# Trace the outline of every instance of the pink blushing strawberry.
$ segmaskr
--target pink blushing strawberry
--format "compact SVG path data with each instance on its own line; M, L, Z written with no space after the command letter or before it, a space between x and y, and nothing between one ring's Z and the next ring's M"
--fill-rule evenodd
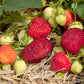
M67 10L65 10L66 22L64 26L65 29L67 29L70 23L75 21L75 17L73 13L71 11ZM78 16L80 15L76 14L76 21L82 21L82 18Z
M67 29L67 27L68 27L70 23L74 21L74 15L71 11L67 10L65 10L66 22L64 26L65 29Z

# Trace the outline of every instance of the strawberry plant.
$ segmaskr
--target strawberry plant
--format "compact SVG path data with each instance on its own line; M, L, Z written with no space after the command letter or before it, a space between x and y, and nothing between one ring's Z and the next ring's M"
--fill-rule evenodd
M66 84L70 83L71 84L79 84L79 82L83 84L84 82L82 79L84 79L84 6L84 0L0 0L0 79L1 83L12 84L19 84L17 83L26 84L58 84L58 83L62 84L62 83Z
M41 8L41 4L42 4L41 0L38 0L38 2L34 0L30 1L30 0L25 1L27 0L17 0L19 1L15 0L14 1L8 0L2 0L1 2L0 0L1 4L1 7L0 12L1 10L0 14L0 15L4 13L2 13L3 11L2 12L3 8L4 10L9 11L15 11L23 9L28 7ZM22 3L23 3L23 4L22 5Z

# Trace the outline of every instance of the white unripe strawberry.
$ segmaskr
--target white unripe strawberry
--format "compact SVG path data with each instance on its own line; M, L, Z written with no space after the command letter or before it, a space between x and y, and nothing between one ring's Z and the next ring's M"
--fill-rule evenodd
M24 60L17 60L14 64L14 69L17 75L18 74L24 72L27 68L27 66Z
M56 9L49 7L48 7L44 9L43 14L44 19L47 21L48 19L56 14Z
M56 38L56 44L57 46L61 46L61 36L56 36L55 40Z
M21 30L18 34L18 38L19 40L22 44L27 45L31 43L34 39L27 34L26 30Z
M21 30L18 34L18 36L21 40L23 38L26 32L26 30Z
M57 15L55 21L56 19L56 21L59 25L64 26L66 22L66 16L62 14L63 15Z
M82 64L81 64L77 61L76 61L72 64L71 68L71 72L76 73L76 74L81 73L82 69L83 69Z
M2 35L0 38L0 43L3 44L9 44L14 42L14 36Z
M72 21L69 25L68 29L73 28L78 28L83 30L83 24L81 22L77 21L73 22Z

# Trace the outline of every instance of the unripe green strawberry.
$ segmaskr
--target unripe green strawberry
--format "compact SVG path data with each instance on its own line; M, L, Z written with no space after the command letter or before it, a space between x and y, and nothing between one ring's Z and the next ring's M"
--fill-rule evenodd
M83 30L83 24L81 22L77 21L73 22L72 21L69 25L68 29L73 28L78 28Z
M76 74L81 73L82 69L83 69L82 64L81 64L77 61L76 61L72 64L71 68L71 72L76 73Z
M46 21L51 17L55 15L53 14L56 14L56 9L50 7L46 7L48 8L45 8L43 12L43 16Z
M59 71L56 75L57 78L64 78L64 73L60 72Z
M71 0L74 2L80 2L84 0L82 0Z
M18 37L21 39L25 36L26 30L22 30L18 33Z
M56 16L56 21L59 25L64 26L66 22L66 16L64 15L60 15Z
M51 17L48 19L48 23L52 26L50 27L54 27L54 28L58 26L58 25L55 20L54 17Z
M61 46L61 36L56 36L55 40L56 38L56 44L57 46Z
M2 70L6 70L5 71L11 68L11 64L2 64Z
M80 54L80 55L84 56L84 51L83 47L82 47L79 52Z
M57 14L60 15L64 15L65 13L65 11L62 7L58 6L57 9Z
M53 50L55 54L59 52L63 52L65 51L61 48L63 47L54 47Z
M26 45L30 44L33 40L33 38L28 35L26 31L27 30L21 30L18 34L18 38L20 42L24 45Z
M4 35L3 34L0 38L0 43L3 44L9 44L14 42L14 36Z
M16 73L17 74L23 72L27 69L27 66L24 60L17 60L14 64L14 69Z

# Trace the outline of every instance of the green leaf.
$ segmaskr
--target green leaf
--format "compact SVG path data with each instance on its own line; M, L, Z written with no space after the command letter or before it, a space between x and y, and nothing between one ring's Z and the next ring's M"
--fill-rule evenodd
M72 3L71 5L71 9L72 7L75 12L75 3Z
M0 5L0 16L1 16L3 12L3 9Z
M73 0L73 2L78 2L76 3L80 2L84 1L84 0Z
M23 23L24 22L24 18L18 17L12 17L11 20L11 22Z
M14 11L23 9L28 7L29 8L33 7L34 8L41 8L42 4L42 0L2 0L2 4L4 9L8 11Z
M84 18L84 2L80 2L82 3L78 3L77 9L77 13L83 20Z
M11 14L10 19L11 17L11 22L16 22L19 23L17 22L22 23L24 22L24 17L19 14L21 13L17 12L14 12L16 13ZM12 12L11 11L11 13L12 13Z

